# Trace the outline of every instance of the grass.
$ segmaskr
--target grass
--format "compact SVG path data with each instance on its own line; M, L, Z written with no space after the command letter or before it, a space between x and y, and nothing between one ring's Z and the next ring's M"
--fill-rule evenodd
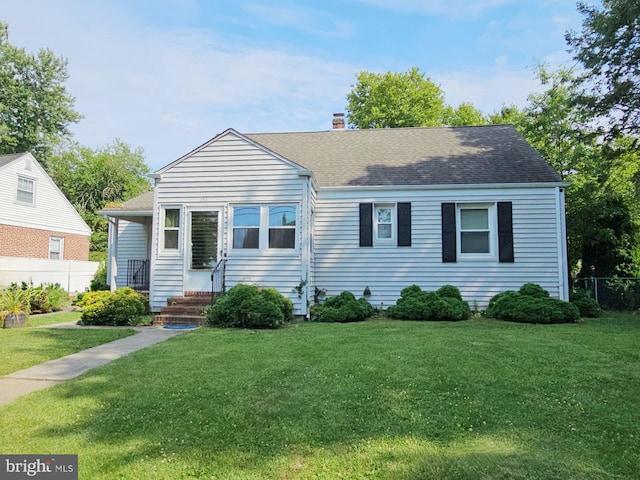
M507 323L486 319L452 323L427 323L378 320L355 324L300 324L276 331L231 331L207 329L186 333L97 369L75 380L31 395L0 410L0 434L4 451L15 453L78 453L81 479L166 479L189 478L259 479L616 479L639 478L640 434L637 410L640 393L640 321L632 315L609 315L605 318L568 325L532 325Z
M52 315L40 315L30 317L27 328L0 329L0 376L4 375L54 359L59 358L98 345L131 335L134 330L124 329L64 329L34 328L34 327L77 320L81 317L79 311Z

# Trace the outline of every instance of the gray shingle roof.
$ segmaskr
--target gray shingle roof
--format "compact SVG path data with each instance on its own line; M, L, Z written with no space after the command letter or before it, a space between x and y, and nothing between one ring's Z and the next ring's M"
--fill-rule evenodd
M533 183L560 182L560 178L552 168L526 141L510 124L471 127L412 128L321 131L315 132L247 134L246 137L293 162L313 171L320 186L371 186L416 185Z
M18 153L16 154L10 154L0 155L0 167L2 167L25 155L25 153Z
M119 206L118 210L127 211L153 211L153 192L148 192L133 198L124 202Z

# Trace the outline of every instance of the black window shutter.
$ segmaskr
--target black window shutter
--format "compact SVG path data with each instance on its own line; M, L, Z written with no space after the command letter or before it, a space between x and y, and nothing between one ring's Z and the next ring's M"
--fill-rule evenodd
M456 208L455 203L441 203L442 223L442 262L456 262L457 249L456 234Z
M360 206L360 243L359 243L361 247L369 247L373 246L373 203L361 203Z
M512 223L512 202L498 202L497 206L498 218L498 232L499 254L499 262L503 262L510 263L514 262L513 228Z
M397 204L397 212L398 224L397 228L398 232L398 246L411 246L411 203L407 202L402 202Z

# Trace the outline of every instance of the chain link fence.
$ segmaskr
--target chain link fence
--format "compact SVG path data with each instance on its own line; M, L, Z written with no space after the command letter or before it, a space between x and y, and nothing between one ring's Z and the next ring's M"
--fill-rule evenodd
M604 309L615 310L633 311L640 308L640 278L625 277L613 278L589 277L577 279L574 283L574 287L586 290Z

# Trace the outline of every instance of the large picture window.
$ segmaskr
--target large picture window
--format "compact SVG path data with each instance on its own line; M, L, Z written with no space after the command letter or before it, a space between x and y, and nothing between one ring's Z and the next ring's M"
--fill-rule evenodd
M295 249L296 220L296 207L291 205L283 206L269 206L269 248L290 249Z
M260 206L239 206L234 208L233 221L233 249L259 249L260 216Z
M163 250L179 250L180 224L180 208L164 208L163 225Z
M279 250L296 248L297 216L297 205L273 205L263 206L254 205L250 206L233 206L233 237L232 241L233 249L239 250L244 249L252 249L256 250L275 249Z

